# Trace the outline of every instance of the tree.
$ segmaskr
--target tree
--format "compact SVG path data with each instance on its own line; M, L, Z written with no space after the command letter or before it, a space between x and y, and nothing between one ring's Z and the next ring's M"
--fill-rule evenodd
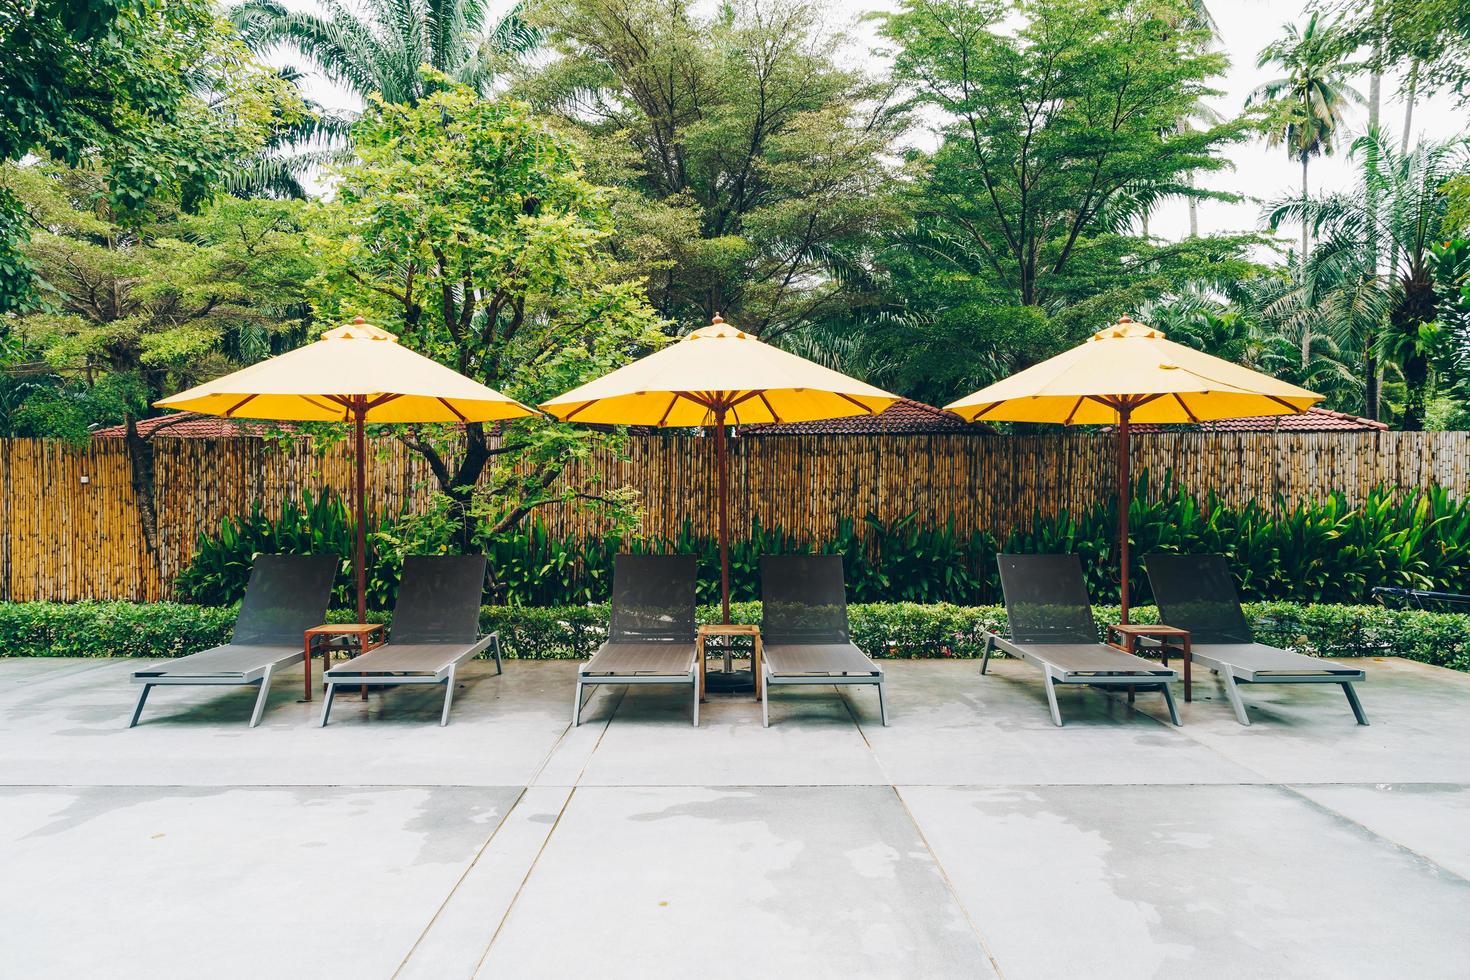
M171 204L155 201L123 222L106 199L107 175L98 168L78 169L39 165L9 165L5 175L35 228L25 252L43 285L37 306L10 321L10 338L21 356L13 362L9 388L17 403L9 406L9 433L84 439L90 425L124 421L133 483L146 543L162 562L153 502L153 456L150 438L139 435L136 423L155 399L293 344L308 313L303 286L315 270L303 246L299 206L280 202L224 200L190 216Z
M336 198L318 206L316 243L327 265L316 281L319 313L329 319L364 313L394 331L412 348L531 405L600 374L662 341L661 323L646 302L643 282L623 276L604 248L612 230L603 190L586 181L572 144L532 118L527 105L509 99L489 101L440 77L436 88L413 106L374 100L355 129L356 161L339 169ZM424 457L451 506L461 547L468 549L515 524L537 507L577 500L618 503L613 494L592 485L554 486L569 463L611 437L582 428L532 420L505 425L492 432L476 422L457 429L395 426L390 432Z
M870 236L896 220L888 197L903 118L892 103L891 90L840 64L842 38L825 27L823 10L806 1L730 0L708 19L692 13L684 0L553 0L537 13L560 57L523 79L516 89L540 110L555 113L580 134L601 181L630 189L616 199L621 234L614 250L650 275L650 299L665 317L690 326L706 324L715 312L769 341L791 333L854 301Z
M885 379L905 391L946 398L1040 359L1110 319L1196 280L1222 280L1247 273L1246 237L1207 237L1165 244L1132 233L1142 215L1164 198L1231 198L1196 186L1191 174L1223 169L1222 146L1247 138L1246 120L1179 127L1212 90L1207 83L1226 66L1224 57L1207 49L1211 31L1197 24L1189 4L1048 0L1015 4L970 0L909 0L883 20L882 33L893 42L896 76L940 126L941 145L914 160L919 173L899 201L910 218L875 249L876 300L859 328L870 340L874 360L894 363Z
M497 75L507 63L537 47L539 33L526 22L519 3L495 23L489 23L485 0L371 0L351 7L340 0L319 0L320 13L293 9L278 0L246 0L229 13L248 45L260 54L282 45L298 51L329 79L343 85L365 100L375 94L389 102L415 104L431 90L436 76L420 72L425 65L455 84L464 85L487 96Z
M216 20L206 0L0 0L0 162L40 154L73 166L97 166L105 177L102 189L111 210L121 219L141 212L150 200L167 199L192 209L205 202L237 164L264 145L274 131L300 117L300 106L280 78L256 65L226 25ZM28 233L23 210L13 192L0 185L0 311L22 307L33 300L29 270L19 252Z
M1342 61L1340 43L1332 28L1321 23L1319 13L1313 13L1302 30L1291 24L1285 25L1283 37L1264 48L1258 56L1257 67L1277 66L1287 74L1262 84L1251 96L1249 102L1271 101L1280 104L1281 116L1268 135L1268 145L1285 147L1289 157L1301 161L1301 197L1304 202L1309 196L1308 167L1311 156L1332 154L1347 106L1365 101L1348 80L1362 67ZM1304 268L1310 253L1309 229L1303 224L1299 261Z
M1340 0L1331 6L1342 14L1341 49L1345 54L1361 47L1370 47L1381 53L1382 63L1390 65L1410 65L1416 87L1426 92L1448 90L1457 94L1462 102L1470 97L1470 7L1461 0ZM1407 152L1407 133L1402 151Z
M906 0L899 12L884 19L883 33L897 44L895 72L915 90L915 98L944 112L943 143L930 159L918 219L972 252L1021 306L1047 306L1072 288L1071 267L1079 258L1109 252L1120 257L1137 245L1120 234L1130 213L1130 191L1144 185L1177 196L1226 196L1188 187L1187 175L1226 167L1217 151L1246 135L1242 120L1184 132L1175 123L1190 114L1201 98L1215 93L1206 82L1225 68L1224 57L1206 50L1209 31L1189 26L1185 5L1166 2L1118 6L1098 0L1042 0L1015 6L979 0ZM1006 18L1013 13L1025 17L1018 29L1007 30Z
M1436 280L1436 249L1449 229L1447 183L1467 165L1465 140L1423 144L1404 155L1379 131L1373 131L1353 142L1352 154L1361 164L1359 185L1347 192L1324 195L1306 202L1280 201L1268 213L1272 226L1284 220L1301 220L1323 236L1307 270L1309 280L1321 284L1314 306L1352 334L1362 350L1372 345L1380 358L1399 367L1405 390L1402 427L1411 431L1423 428L1435 361L1445 353L1439 310L1445 296ZM1381 270L1373 264L1367 241L1377 233L1382 242Z

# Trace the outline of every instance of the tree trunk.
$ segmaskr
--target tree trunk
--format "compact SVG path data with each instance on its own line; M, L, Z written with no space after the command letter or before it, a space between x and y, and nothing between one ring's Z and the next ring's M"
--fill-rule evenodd
M138 430L136 420L130 415L126 418L124 440L130 467L130 484L136 505L139 522L148 554L152 557L161 574L165 571L163 551L159 535L156 504L156 474L154 448L151 439L143 437Z
M1401 154L1407 154L1411 143L1413 114L1417 92L1417 85L1420 68L1419 62L1416 58L1411 64L1405 96L1405 110L1401 146Z
M1309 239L1310 225L1309 221L1304 214L1302 223L1301 236L1300 275L1304 287L1307 279L1307 265L1310 241ZM1309 367L1312 336L1310 325L1304 321L1302 330L1301 345L1301 365L1304 371ZM1308 175L1309 155L1304 151L1301 155L1302 174L1301 181L1302 200L1304 207L1308 199L1309 190Z
M1364 379L1364 415L1375 421L1379 419L1381 386L1376 348L1378 336L1377 328L1371 328L1362 340ZM1376 139L1379 132L1382 82L1382 33L1378 32L1373 49L1368 100L1368 130ZM1375 280L1378 276L1379 246L1378 194L1376 182L1370 181L1366 187L1366 199L1368 215L1367 244L1369 276ZM1376 169L1378 156L1376 142L1371 142L1368 149L1368 162L1370 170Z
M1198 199L1192 195L1188 199L1189 238L1197 238L1199 234L1198 207ZM1193 189L1196 185L1196 175L1191 172L1187 177L1187 185Z

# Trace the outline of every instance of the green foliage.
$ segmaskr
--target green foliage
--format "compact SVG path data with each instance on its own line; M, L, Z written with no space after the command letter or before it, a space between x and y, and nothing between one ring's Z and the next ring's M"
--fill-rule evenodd
M1245 598L1317 602L1362 602L1376 586L1458 590L1470 577L1470 503L1435 487L1400 495L1376 489L1356 507L1339 493L1316 502L1278 503L1276 513L1255 501L1240 509L1227 507L1212 494L1201 499L1180 491L1168 477L1153 491L1146 472L1140 476L1130 512L1131 546L1136 559L1150 552L1223 553L1229 557ZM999 541L988 533L958 534L952 526L923 527L912 515L886 523L871 515L861 522L842 520L834 537L811 546L783 530L754 523L748 535L733 538L730 548L731 595L737 602L758 598L760 555L817 552L843 555L849 597L855 602L988 603L1000 600L996 553L1075 553L1082 557L1091 595L1098 601L1117 600L1116 513L1111 500L1076 513L1040 514ZM719 602L718 542L693 533L688 521L672 541L614 533L593 541L551 535L539 519L481 539L490 564L489 602L518 606L555 606L608 600L614 558L618 552L695 554L699 559L698 597L703 604ZM351 554L351 522L341 502L326 494L285 508L276 522L259 514L227 519L218 535L201 536L195 556L178 583L181 595L212 604L239 600L255 554L268 552ZM373 608L391 608L403 555L455 552L451 523L431 514L378 522L371 536L369 591ZM1151 594L1140 562L1132 568L1131 595L1143 602ZM348 600L345 563L337 598Z
M335 554L342 558L333 588L334 604L355 607L355 578L351 559L355 545L355 523L344 501L328 490L314 497L306 493L300 502L287 501L274 519L264 513L257 502L249 514L224 518L217 534L200 535L192 558L175 583L179 596L195 603L216 605L238 602L243 595L257 554ZM396 593L401 557L390 548L378 548L380 518L370 514L368 520L369 608L387 608Z
M6 656L171 658L182 656L229 640L237 608L163 603L0 603L0 649ZM1323 656L1396 656L1470 672L1470 616L1365 606L1310 605L1271 602L1246 604L1260 640ZM986 631L1006 632L1003 607L904 603L854 603L847 609L853 642L872 656L885 659L972 658L982 656ZM481 613L481 630L500 632L505 656L519 659L581 659L590 656L605 637L608 612L606 604L553 607L485 606ZM733 622L759 623L760 603L743 601L730 607ZM1119 620L1117 607L1096 607L1093 612L1100 629ZM1132 609L1133 622L1156 622L1156 611L1148 606ZM719 607L707 604L698 610L699 622L718 622ZM341 609L328 618L346 621L352 613Z
M661 323L645 302L643 284L621 275L604 250L611 222L603 191L586 180L572 143L533 117L525 105L508 99L488 101L439 77L444 86L412 106L375 102L355 128L357 160L339 170L336 199L318 207L313 240L325 264L315 283L319 315L330 319L363 313L400 335L406 345L525 403L536 403L600 375L662 342ZM493 442L484 425L397 427L393 432L426 459L459 524L459 547L469 547L477 523L496 531L511 528L535 508L552 503L622 505L607 488L585 485L551 488L566 465L614 439L604 433L532 419L506 425Z
M683 326L703 326L715 312L769 341L856 301L865 290L866 247L875 231L899 219L890 199L903 116L887 88L844 62L843 38L831 28L828 9L807 0L770 4L741 0L701 8L680 0L548 0L534 10L562 57L522 80L516 90L540 110L554 113L585 142L595 177L624 189L615 198L620 236L612 243L619 257L649 278L651 299L661 314Z
M3 382L15 404L7 414L5 434L82 438L89 424L112 424L149 414L149 403L174 391L297 344L308 314L303 286L316 267L302 245L301 204L223 199L191 215L166 202L156 202L124 222L105 201L105 177L91 168L77 169L39 164L4 166L2 173L37 226L25 248L25 258L44 284L36 305L6 323L20 370Z
M140 215L151 202L167 200L192 209L211 197L237 164L267 142L278 128L292 124L302 110L284 79L258 65L206 0L42 0L36 3L0 2L0 161L18 161L33 153L99 172L102 198L121 219ZM26 279L8 277L26 270L13 251L25 234L11 203L0 199L0 270L8 281L0 292L0 312L32 303Z
M228 641L237 615L234 607L210 607L169 603L88 602L74 603L35 602L31 603L0 603L0 648L6 656L167 658L184 656Z
M320 14L273 0L246 0L230 9L230 17L251 49L263 55L282 45L296 51L320 70L324 76L366 100L375 95L394 103L414 104L437 86L420 72L424 65L484 96L489 94L497 73L538 46L540 34L525 21L520 3L491 24L486 4L474 0L413 4L381 0L350 6L328 3Z

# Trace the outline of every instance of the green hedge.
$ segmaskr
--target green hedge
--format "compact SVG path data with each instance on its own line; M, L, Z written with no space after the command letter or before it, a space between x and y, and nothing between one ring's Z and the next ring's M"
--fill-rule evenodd
M235 613L234 608L161 603L86 602L80 603L0 603L0 656L22 656L163 658L179 656L228 640ZM1470 672L1470 615L1350 606L1266 602L1246 604L1260 639L1312 653L1339 656L1398 656ZM1002 607L903 603L852 604L848 611L854 642L874 656L887 658L976 657L982 654L985 630L1005 628ZM578 658L588 656L600 643L607 618L606 605L563 607L483 607L482 628L500 631L506 655L526 659ZM759 622L759 602L732 603L733 622ZM1101 625L1118 621L1118 607L1095 607L1095 617ZM1134 609L1136 622L1157 621L1152 606ZM700 622L717 621L718 609L709 605L699 610ZM351 612L342 609L329 615L332 621L351 621Z

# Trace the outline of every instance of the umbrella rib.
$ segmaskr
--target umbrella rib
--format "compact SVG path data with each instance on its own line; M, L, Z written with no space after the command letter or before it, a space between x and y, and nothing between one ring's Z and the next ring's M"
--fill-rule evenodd
M317 400L314 396L301 395L302 400L312 405L325 411L332 412L334 409L329 405Z
M402 397L401 395L394 393L392 394L382 394L364 405L364 411L370 410Z
M1187 407L1180 394L1174 393L1172 397L1178 404L1192 423L1199 424L1201 420Z
M868 415L874 415L879 414L874 409L860 401L844 393L838 392L832 392L841 398L859 407Z
M998 401L988 405L983 409L972 416L969 421L973 422L978 420L985 415L1004 404L1004 401Z
M771 416L773 421L777 423L782 422L780 417L768 400L764 391L758 393L759 398Z
M666 421L679 399L679 395L675 392L664 412L657 422L657 427L665 427Z
M1076 402L1063 423L1064 426L1070 426L1077 412L1085 399L1085 396L1079 396Z
M594 404L596 399L584 403L563 417L562 421L570 421L581 412Z
M441 396L436 396L437 400L457 418L462 423L467 423L465 416L461 413L447 400Z
M1302 409L1283 399L1273 395L1265 396L1271 401L1275 402L1291 410L1292 414L1298 414L1302 412Z
M226 410L224 417L228 418L232 417L235 412L251 401L258 397L256 393L247 396Z

